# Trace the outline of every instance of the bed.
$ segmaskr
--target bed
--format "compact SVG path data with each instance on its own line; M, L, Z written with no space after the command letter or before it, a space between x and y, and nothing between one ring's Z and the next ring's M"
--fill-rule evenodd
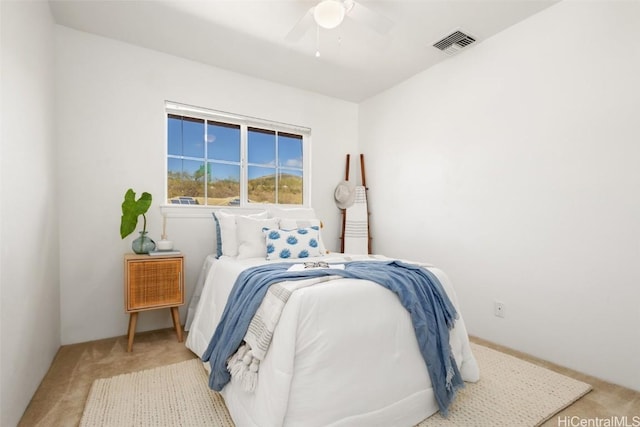
M412 426L438 411L431 382L417 342L410 316L394 293L368 280L341 278L317 285L303 288L293 293L285 305L265 357L261 363L255 391L246 391L239 382L231 381L220 391L237 426ZM236 215L236 249L209 255L204 263L187 321L188 334L186 346L200 357L204 354L224 311L226 303L237 276L245 269L274 262L265 258L262 247L243 251L239 249L247 235L238 228L247 223ZM460 314L456 296L447 276L437 268L427 267L439 280L459 314L449 337L452 354L464 381L478 381L479 369L470 348L464 321ZM293 264L323 261L333 265L359 261L379 261L391 259L380 255L352 255L332 253L324 255L284 260ZM252 218L253 237L257 239L256 227L264 225L267 218ZM282 220L280 211L275 227L292 224ZM310 212L303 221L296 219L296 225L308 225ZM225 232L218 223L218 236L224 241Z

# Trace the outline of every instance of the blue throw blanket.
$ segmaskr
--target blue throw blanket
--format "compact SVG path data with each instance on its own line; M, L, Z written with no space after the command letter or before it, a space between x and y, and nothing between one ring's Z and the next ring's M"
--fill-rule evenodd
M432 382L435 397L441 412L447 417L449 407L457 392L464 384L452 354L449 342L449 331L454 325L457 314L443 287L433 273L421 267L397 261L359 261L347 263L344 269L318 269L299 271L287 271L292 264L288 263L268 264L244 270L237 278L220 321L201 360L210 362L211 370L209 385L212 389L219 391L229 382L231 377L226 365L228 358L233 355L241 344L251 321L270 285L283 281L333 275L349 278L370 280L394 292L410 314L419 346Z

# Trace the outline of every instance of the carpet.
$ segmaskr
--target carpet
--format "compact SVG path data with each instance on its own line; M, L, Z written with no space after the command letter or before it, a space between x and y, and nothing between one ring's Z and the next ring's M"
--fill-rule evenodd
M231 427L233 423L221 396L207 387L207 375L198 358L171 365L95 381L90 391L80 423L80 427L111 426L196 426ZM437 413L420 423L417 427L462 426L538 426L591 390L590 385L495 350L473 343L472 348L481 369L481 380L474 384L468 384L460 391L447 419Z
M519 426L538 426L558 412L570 405L591 390L590 385L498 351L471 342L472 349L480 368L480 380L476 383L467 383L464 389L460 390L450 409L449 418L445 419L437 413L420 423L417 427L464 426L510 427Z

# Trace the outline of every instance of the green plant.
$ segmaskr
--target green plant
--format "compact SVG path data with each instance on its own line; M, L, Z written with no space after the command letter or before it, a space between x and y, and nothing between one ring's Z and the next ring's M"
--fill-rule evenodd
M144 221L143 228L143 235L146 231L146 218L145 214L148 210L152 201L152 195L144 191L138 200L135 199L135 193L132 189L128 189L124 196L124 200L122 204L122 213L120 229L120 234L123 239L133 232L137 227L139 215L142 215Z

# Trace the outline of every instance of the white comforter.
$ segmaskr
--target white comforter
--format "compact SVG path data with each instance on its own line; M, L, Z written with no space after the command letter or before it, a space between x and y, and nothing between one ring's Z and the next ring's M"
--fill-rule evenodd
M222 391L227 406L237 426L267 427L272 426L413 426L438 410L425 364L420 353L409 315L392 292L370 281L350 279L340 279L294 292L286 305L267 354L260 368L257 388L253 393L244 391L238 383L232 381ZM185 345L199 356L205 351L220 319L230 292L237 276L243 269L268 262L261 258L240 260L223 256L211 264ZM439 278L460 316L450 335L450 344L464 381L478 381L479 369L470 348L467 333L453 288L445 274L438 269L430 267L431 271ZM345 257L333 255L322 259L332 262L345 262ZM366 256L353 256L348 259L359 260L370 258Z

